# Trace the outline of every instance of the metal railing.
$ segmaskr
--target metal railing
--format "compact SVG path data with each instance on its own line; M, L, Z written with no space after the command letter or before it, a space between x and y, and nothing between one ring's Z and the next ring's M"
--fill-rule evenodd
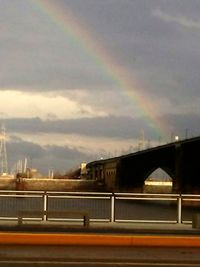
M0 191L0 220L17 220L19 212L24 210L39 211L73 211L71 212L78 211L86 212L89 216L91 222L117 222L121 223L126 222L165 223L192 223L192 218L195 213L200 212L200 195L172 194L120 193L108 193L86 192L53 192L31 191ZM51 218L51 220L69 221L77 221L81 219L69 218L56 218ZM27 219L31 220L33 219L40 220L48 220L45 216L41 218L36 217Z

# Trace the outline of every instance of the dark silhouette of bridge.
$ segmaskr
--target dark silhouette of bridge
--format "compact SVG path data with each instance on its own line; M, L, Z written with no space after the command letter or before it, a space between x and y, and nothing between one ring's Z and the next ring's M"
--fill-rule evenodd
M157 169L160 168L166 172L172 179L173 183L173 192L180 193L192 193L200 191L200 136L198 137L182 140L133 153L113 158L91 162L87 164L88 173L90 178L96 180L108 190L128 190L136 188L142 188L146 179Z

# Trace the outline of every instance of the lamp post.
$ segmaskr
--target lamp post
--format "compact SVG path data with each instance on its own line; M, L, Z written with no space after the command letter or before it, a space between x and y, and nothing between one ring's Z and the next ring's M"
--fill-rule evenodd
M179 136L177 134L175 137L175 141L179 141Z

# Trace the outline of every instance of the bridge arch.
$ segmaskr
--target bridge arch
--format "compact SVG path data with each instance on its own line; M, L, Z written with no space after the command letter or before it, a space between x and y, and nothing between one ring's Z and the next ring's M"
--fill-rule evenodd
M160 168L156 168L153 172L151 172L144 182L143 188L143 192L146 193L171 193L173 188L173 183L174 183L173 179L169 174L168 172L159 167Z
M165 174L169 176L172 180L173 182L175 178L175 176L173 172L169 167L165 166L159 167L161 166L156 166L158 167L154 167L148 170L145 175L144 177L144 181L145 181L152 175L156 173L160 174L159 173L164 175Z

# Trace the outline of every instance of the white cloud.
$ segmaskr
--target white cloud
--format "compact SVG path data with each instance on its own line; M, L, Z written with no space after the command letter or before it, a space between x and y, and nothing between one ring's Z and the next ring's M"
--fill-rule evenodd
M1 101L0 110L1 117L5 118L27 118L38 117L42 119L71 119L87 117L91 118L93 117L106 116L105 112L95 110L95 108L88 105L71 100L65 96L65 97L54 94L46 94L22 92L18 91L10 90L5 91L0 91L0 97Z
M48 145L54 145L63 147L65 146L71 149L75 149L83 153L88 155L103 154L110 153L113 157L118 155L123 154L122 151L128 151L131 147L137 149L139 143L139 139L133 139L113 138L101 137L87 136L75 134L38 134L34 133L34 135L23 133L13 133L14 136L18 137L24 141L34 143L44 147Z
M186 28L200 30L200 19L199 21L195 21L191 19L188 17L180 15L175 16L173 15L168 14L162 11L162 10L158 8L153 11L153 15L168 23L176 23L181 26Z
M108 90L101 90L101 88L95 88L95 93L85 89L76 89L76 93L75 95L73 90L69 90L65 91L64 95L67 94L69 98L79 102L82 103L86 103L90 106L95 108L99 110L103 110L108 114L111 116L128 116L133 117L140 116L140 112L138 113L137 101L126 94L126 90L123 88L117 88L114 90L109 90L109 88L106 89ZM138 110L141 111L142 107Z

